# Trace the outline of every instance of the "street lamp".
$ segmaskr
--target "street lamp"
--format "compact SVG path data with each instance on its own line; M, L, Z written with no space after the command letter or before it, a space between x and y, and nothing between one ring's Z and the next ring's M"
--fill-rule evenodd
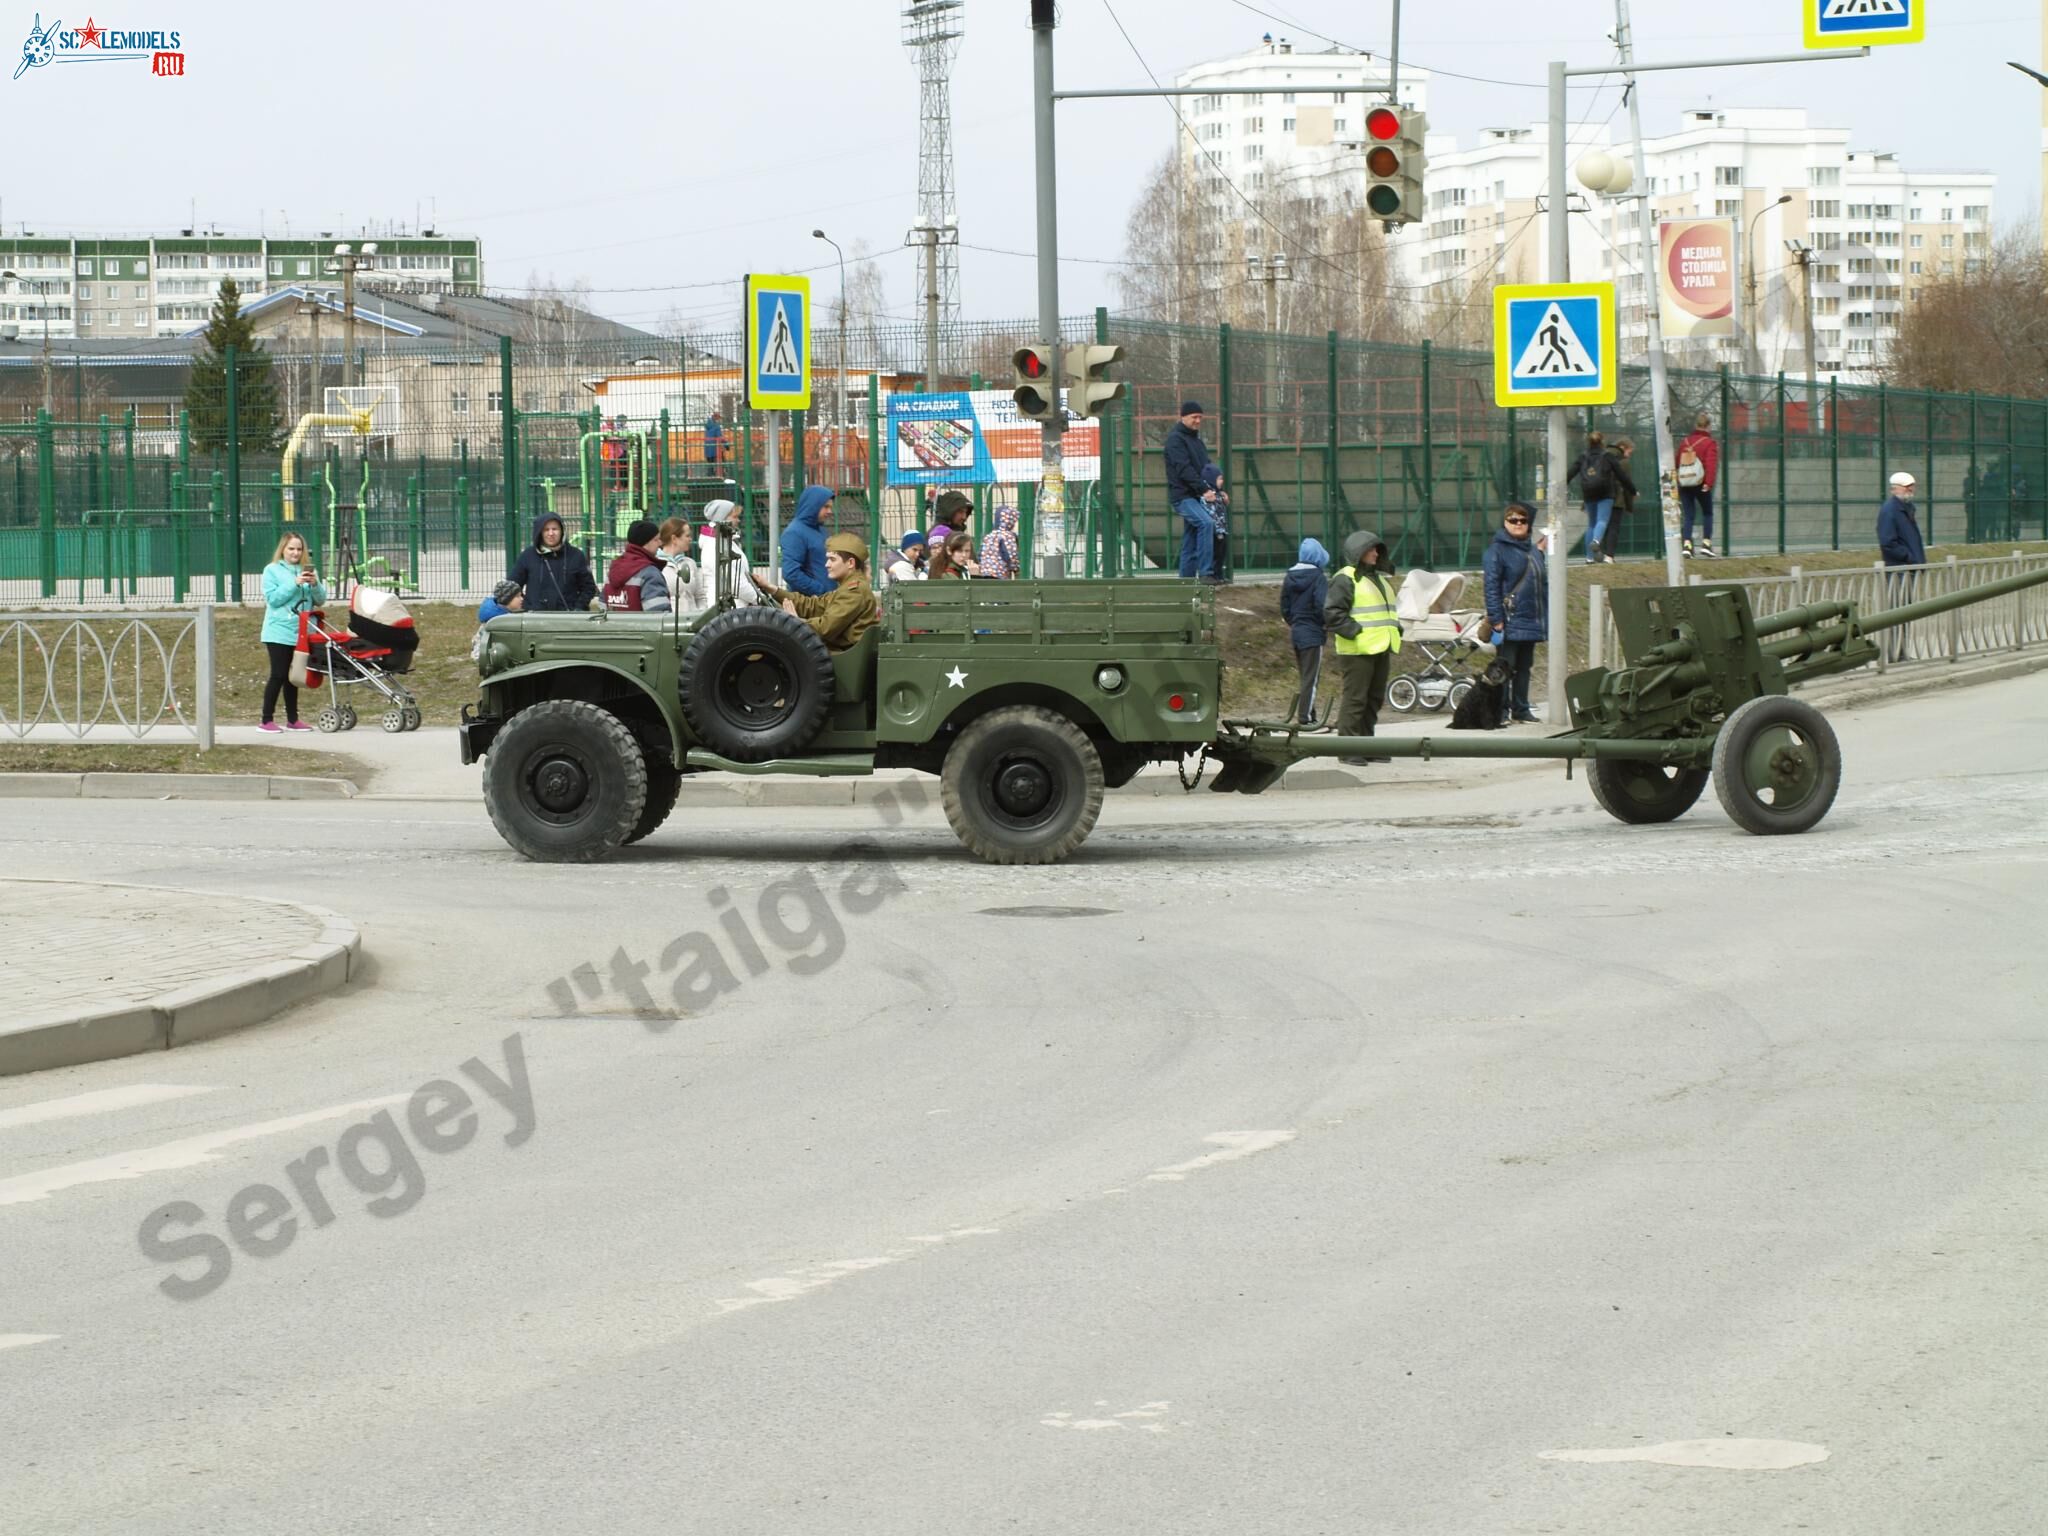
M49 317L48 284L41 280L24 280L14 270L0 271L0 281L11 281L19 285L28 281L42 299L41 307L43 324L42 355L43 409L46 415L53 415Z
M840 281L837 350L838 377L836 430L843 431L847 425L846 374L846 336L848 299L844 255L839 245L821 229L813 229L813 236L832 246L838 258ZM843 481L845 477L843 442L835 432L835 443L840 449L838 457L839 478Z
M327 264L326 272L342 276L344 289L345 333L344 384L359 382L354 375L356 352L356 310L354 300L356 272L374 269L378 247L376 242L364 242L358 252L348 243L339 243L334 248L334 260Z
M1753 373L1760 373L1762 369L1761 349L1756 329L1758 311L1756 271L1754 261L1753 239L1756 223L1773 208L1792 202L1792 195L1787 193L1761 208L1749 220L1745 236L1749 337Z
M1814 315L1812 248L1797 239L1784 240L1785 249L1790 253L1802 272L1804 346L1806 355L1807 400L1809 416L1809 430L1813 427L1812 414L1816 400L1816 337Z

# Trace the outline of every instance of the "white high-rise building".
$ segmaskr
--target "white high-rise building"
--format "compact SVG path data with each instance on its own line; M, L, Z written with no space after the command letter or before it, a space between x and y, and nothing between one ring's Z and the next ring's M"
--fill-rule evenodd
M1224 184L1226 179L1249 198L1281 194L1290 184L1310 185L1349 181L1361 201L1366 183L1363 154L1366 112L1387 101L1388 59L1339 47L1303 53L1268 34L1257 47L1242 55L1195 65L1176 76L1177 86L1212 93L1179 100L1188 132L1179 136L1183 163L1229 219L1252 218ZM1403 65L1398 78L1398 100L1404 105L1427 111L1428 72ZM1253 89L1276 94L1244 95Z
M1717 341L1671 342L1667 353L1674 365L1805 373L1803 274L1793 243L1811 253L1816 371L1854 382L1871 377L1916 290L1945 270L1966 270L1989 251L1995 177L1984 171L1907 171L1888 153L1851 150L1849 130L1813 126L1802 109L1689 110L1676 132L1644 141L1656 218L1723 216L1738 219L1738 335ZM1538 204L1545 186L1544 128L1487 130L1472 149L1459 150L1448 135L1431 135L1426 188L1427 222L1393 237L1400 279L1463 305L1480 325L1491 310L1487 295L1494 283L1544 281L1547 239ZM1574 184L1571 206L1571 278L1616 282L1624 360L1644 356L1647 320L1638 201L1590 195ZM1569 144L1568 161L1608 140L1604 133Z

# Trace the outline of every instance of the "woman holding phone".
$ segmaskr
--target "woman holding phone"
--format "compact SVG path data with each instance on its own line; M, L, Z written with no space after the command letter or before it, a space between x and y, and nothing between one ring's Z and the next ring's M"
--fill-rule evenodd
M298 689L289 682L289 672L298 642L300 615L319 607L327 597L310 561L303 537L291 532L281 540L261 579L266 608L260 636L269 657L269 675L264 688L261 729L267 732L312 729L298 719ZM281 728L273 718L282 692L288 722Z

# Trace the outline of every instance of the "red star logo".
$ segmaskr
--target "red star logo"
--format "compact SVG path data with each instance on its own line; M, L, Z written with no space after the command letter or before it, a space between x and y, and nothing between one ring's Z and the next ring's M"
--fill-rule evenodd
M103 47L101 40L102 32L89 16L87 24L77 32L79 47Z

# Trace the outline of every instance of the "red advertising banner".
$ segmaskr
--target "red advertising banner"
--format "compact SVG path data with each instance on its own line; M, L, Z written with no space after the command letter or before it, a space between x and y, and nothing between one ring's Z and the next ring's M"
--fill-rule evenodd
M1735 333L1736 232L1733 220L1724 218L1660 221L1658 228L1660 317L1664 335L1674 338L1728 336Z

